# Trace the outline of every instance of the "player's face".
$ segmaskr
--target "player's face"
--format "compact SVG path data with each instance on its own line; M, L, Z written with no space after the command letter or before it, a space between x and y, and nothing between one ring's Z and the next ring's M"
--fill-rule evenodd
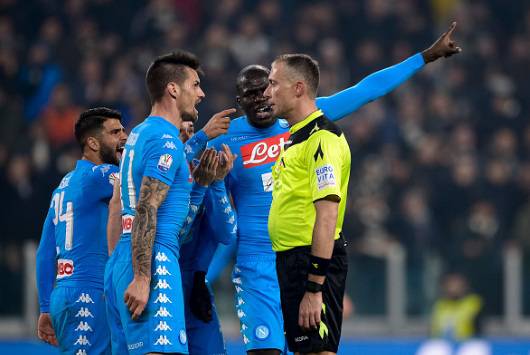
M268 74L263 72L245 80L240 86L240 90L238 98L238 102L251 124L257 127L269 127L276 121L276 117L272 113L272 108L268 103L268 99L264 94L265 91L268 85Z
M184 121L181 126L180 129L180 138L183 143L186 143L194 134L194 123L190 121Z
M196 106L205 96L205 95L200 86L200 80L197 72L190 68L186 68L187 76L186 80L180 85L180 94L177 99L177 105L183 121L188 121L195 122L198 118L198 113Z
M119 165L121 157L127 138L124 128L118 119L108 119L103 124L103 128L100 141L100 158L105 163Z
M293 103L295 96L295 83L289 78L287 69L284 63L280 62L274 62L272 65L271 71L268 79L269 83L267 88L264 94L269 98L268 102L272 108L272 114L276 117L286 117L293 108Z

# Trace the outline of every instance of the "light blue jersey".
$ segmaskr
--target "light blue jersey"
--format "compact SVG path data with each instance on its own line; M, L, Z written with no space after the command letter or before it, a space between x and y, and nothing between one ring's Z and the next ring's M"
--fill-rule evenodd
M121 178L122 225L123 231L121 238L109 262L113 269L107 268L105 278L105 293L108 297L108 315L111 326L113 353L145 354L149 352L162 353L188 353L186 329L185 325L181 276L178 260L179 251L178 232L182 227L188 214L192 181L183 145L179 138L179 129L168 121L161 117L150 116L142 123L133 129L126 143L120 168ZM137 320L133 321L129 310L123 299L125 291L133 278L131 247L131 233L143 177L150 177L169 185L169 190L157 213L156 233L153 246L151 286L148 302L141 316Z
M97 165L87 160L79 160L74 170L67 174L53 193L49 210L45 221L37 254L37 283L41 313L50 313L61 352L71 354L87 352L103 353L110 352L109 332L107 324L103 294L103 278L105 266L108 258L106 230L108 211L108 203L112 195L113 184L117 175L118 167L110 164Z
M189 350L191 355L204 355L225 354L226 350L216 309L213 294L210 289L210 298L212 306L212 321L206 322L197 318L192 312L190 306L195 271L201 271L206 273L211 260L218 244L229 244L236 236L237 226L235 213L232 208L223 182L215 181L206 190L203 201L192 198L190 210L195 211L196 216L189 216L188 221L192 223L190 227L181 230L181 253L180 262L184 292L186 324Z
M247 350L271 348L284 350L283 324L280 305L279 289L275 271L275 259L268 233L267 222L272 199L272 177L271 170L283 146L289 138L289 128L287 122L280 119L268 128L255 128L245 116L233 120L227 133L212 141L211 145L219 149L222 143L227 144L238 157L234 163L234 167L225 180L227 188L233 199L238 216L237 259L233 275L233 280L236 291L235 305L241 325L241 331ZM321 97L316 100L317 107L323 111L326 117L333 121L338 120L355 111L363 105L388 93L405 81L425 65L422 55L419 53L398 64L369 75L358 84L329 97ZM215 269L209 273L219 274ZM222 252L215 257L224 257ZM221 265L214 260L213 265ZM223 249L229 252L230 248Z

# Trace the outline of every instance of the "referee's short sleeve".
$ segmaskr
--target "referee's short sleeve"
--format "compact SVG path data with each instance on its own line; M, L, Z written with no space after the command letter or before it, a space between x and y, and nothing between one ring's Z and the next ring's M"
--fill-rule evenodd
M331 195L335 195L342 200L341 187L341 173L343 165L343 151L340 144L340 137L328 131L323 131L314 134L307 142L306 153L306 160L308 168L309 182L313 201L319 200Z

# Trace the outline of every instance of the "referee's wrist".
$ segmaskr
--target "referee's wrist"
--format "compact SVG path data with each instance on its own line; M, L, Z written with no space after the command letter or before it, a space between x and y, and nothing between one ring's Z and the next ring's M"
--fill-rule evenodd
M315 293L323 292L322 291L322 287L323 285L317 282L309 280L306 281L306 286L305 288L306 292Z

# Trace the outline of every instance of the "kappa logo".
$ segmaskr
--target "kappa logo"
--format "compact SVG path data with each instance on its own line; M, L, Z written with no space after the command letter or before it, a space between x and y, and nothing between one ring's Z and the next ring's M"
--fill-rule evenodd
M236 217L232 216L228 219L228 223L233 224L234 224L235 220L235 218Z
M222 211L226 214L230 214L228 213L232 212L232 208L229 206L227 207Z
M190 208L191 212L196 213L198 211L199 207L199 206L193 204L189 206L191 207Z
M163 144L163 148L174 150L176 149L176 146L174 142L172 141L166 141L164 145Z
M237 315L239 319L244 318L242 317L246 317L246 316L245 312L241 309L238 309L237 311Z
M159 261L160 262L170 262L169 258L167 256L164 252L157 252L156 257L155 255L155 260Z
M238 306L240 306L244 304L245 304L244 300L240 297L237 298L238 304Z
M231 234L235 234L237 231L237 225L234 225L233 230L232 228Z
M71 177L70 173L69 175L66 175L61 181L59 187L59 189L62 189L69 186L69 182Z
M114 185L114 184L119 178L119 174L118 172L114 172L109 175L109 182L113 187Z
M241 285L242 283L241 278L239 277L235 277L237 278L233 278L232 281L234 284Z
M241 330L244 331L249 328L245 325L247 324L242 324L241 326Z
M130 134L126 142L127 146L128 145L134 146L136 143L139 137L139 135L140 134L132 132L134 133L130 133Z
M76 328L75 331L83 331L88 332L86 331L93 332L93 330L87 322L80 321L80 322Z
M87 355L87 353L85 349L79 349L76 353L75 355Z
M226 204L228 203L228 199L225 195L223 198L218 201L222 204Z
M157 283L154 288L155 290L158 289L172 289L166 279L159 279Z
M88 308L84 307L81 307L75 317L89 318L88 317L94 318L94 317Z
M160 307L155 314L155 318L161 317L163 318L172 317L172 316L168 310L164 307Z
M157 299L153 302L156 303L172 303L172 302L165 293L159 293Z
M188 144L187 143L184 147L184 152L187 154L189 154L193 152L193 147Z
M91 346L91 344L87 338L87 336L85 335L80 335L79 337L74 344L75 345L80 345L87 346L85 345Z
M154 344L155 345L172 345L172 344L169 340L166 335L160 335L160 336L156 341Z
M105 175L110 169L110 165L105 165L100 167L100 171L102 175L102 177L105 177ZM93 170L98 167L99 166L97 166L93 168Z
M94 302L91 297L88 293L81 293L80 297L78 299L75 303L80 303L78 302L85 303L90 303L94 304Z
M160 321L158 325L156 326L155 331L170 331L172 330L170 326L168 325L166 321Z
M243 291L243 290L240 286L236 285L235 288L236 292L239 293Z
M173 162L173 157L169 154L164 154L160 156L157 167L159 170L165 172L169 170Z
M241 151L243 161L243 165L245 168L249 168L275 162L287 141L287 140L291 133L287 132L259 141L250 143L242 146Z
M155 270L155 275L165 276L170 275L171 277L171 274L166 267L167 266L159 265L158 264L156 271Z
M248 338L244 335L243 338L244 343L247 344L250 342Z

